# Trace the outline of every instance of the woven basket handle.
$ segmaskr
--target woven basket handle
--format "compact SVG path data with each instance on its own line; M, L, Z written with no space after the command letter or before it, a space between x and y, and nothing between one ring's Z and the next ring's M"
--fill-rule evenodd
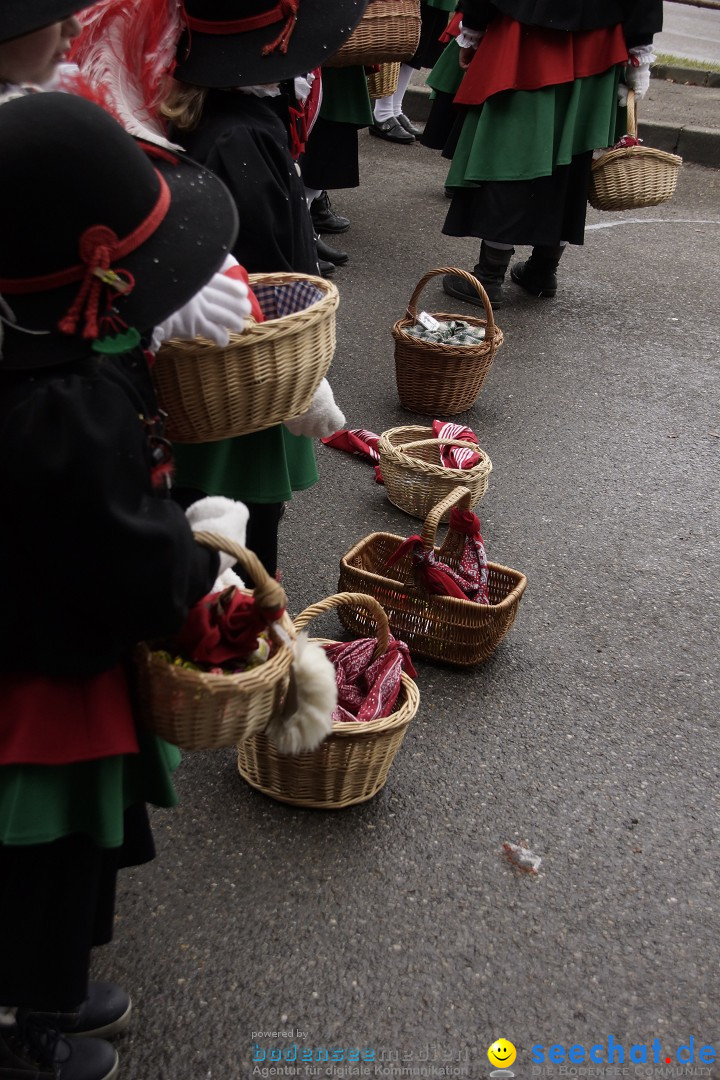
M385 610L375 598L367 594L346 592L333 595L305 609L293 620L296 630L301 630L316 616L338 607L346 605L359 606L365 608L375 620L377 644L373 655L373 659L385 654L388 648L389 640L389 627L388 620Z
M287 607L287 596L281 585L269 575L256 555L251 551L216 533L198 531L194 533L195 541L207 548L225 552L235 557L236 561L250 574L255 585L253 592L254 598L259 607L271 611Z
M485 457L483 452L477 443L462 440L446 439L424 439L413 442L400 444L394 448L398 451L408 451L414 448L431 445L454 446L471 449Z
M451 490L445 498L434 506L428 514L423 527L421 535L423 546L426 551L432 551L435 545L437 530L441 519L447 511L458 505L463 509L470 510L472 495L471 490L463 486L457 486Z
M442 267L427 272L417 285L412 295L407 308L407 315L416 322L418 312L417 304L420 294L428 282L435 276L450 274L460 276L476 290L485 308L487 325L486 330L490 337L494 329L494 321L492 309L488 296L478 279L466 271L458 268Z
M636 98L634 90L628 88L627 103L627 134L634 138L637 138L637 109Z

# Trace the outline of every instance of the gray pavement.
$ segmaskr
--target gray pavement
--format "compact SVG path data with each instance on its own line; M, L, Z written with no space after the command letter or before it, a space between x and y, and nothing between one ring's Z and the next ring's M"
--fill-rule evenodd
M181 808L154 814L159 859L122 875L115 943L96 955L95 974L122 982L135 997L135 1023L118 1044L126 1080L245 1080L256 1075L251 1048L367 1048L387 1072L342 1072L340 1065L263 1075L488 1076L487 1046L500 1036L517 1045L516 1078L561 1076L559 1065L532 1072L531 1046L623 1044L627 1073L596 1065L594 1076L660 1077L662 1069L629 1064L628 1048L660 1041L663 1061L694 1038L696 1077L720 1076L716 1066L698 1064L698 1047L719 1042L720 931L717 895L718 788L719 462L720 171L687 164L672 202L628 215L589 211L586 245L565 255L557 300L536 302L510 284L508 304L496 314L506 338L477 403L462 419L473 427L495 467L479 514L491 559L526 571L530 582L515 626L491 663L470 672L418 664L421 706L381 793L366 805L335 813L285 807L252 791L238 778L233 751L187 754L178 774ZM339 273L338 348L330 378L350 426L381 430L425 419L405 412L397 400L390 330L425 270L444 265L473 266L477 243L443 236L445 162L422 146L398 147L361 135L361 188L333 196L353 225L341 241L352 261ZM281 559L293 611L336 591L339 556L361 537L377 529L408 535L419 524L389 504L368 463L319 446L320 484L292 499L282 525ZM539 878L523 877L500 857L502 842L523 840L543 859ZM423 297L429 311L463 310L432 282ZM317 623L317 634L338 638L343 631L332 614ZM254 1034L293 1030L283 1038Z

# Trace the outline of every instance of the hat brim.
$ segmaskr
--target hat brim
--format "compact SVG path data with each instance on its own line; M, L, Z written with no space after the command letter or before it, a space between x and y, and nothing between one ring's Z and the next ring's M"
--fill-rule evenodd
M0 7L0 43L31 33L44 27L63 20L92 5L97 0L27 0L22 4L10 4L5 1Z
M171 160L151 159L170 189L171 200L167 214L155 232L139 248L120 259L114 269L122 268L134 277L135 285L130 293L116 298L114 305L120 319L128 326L146 334L190 300L218 270L235 241L238 229L237 210L228 189L214 174L183 154ZM4 299L11 309L18 326L35 332L29 333L12 327L5 316L3 323L4 335L0 349L0 370L39 368L71 362L85 357L91 352L92 342L81 337L81 326L76 334L68 335L55 329L78 293L80 282L40 294L5 295Z
M303 0L285 54L277 48L266 56L262 55L263 46L273 43L282 27L279 23L262 29L233 35L216 35L185 31L180 39L174 76L181 81L208 88L226 88L274 83L308 73L334 55L359 22L367 6L367 0Z

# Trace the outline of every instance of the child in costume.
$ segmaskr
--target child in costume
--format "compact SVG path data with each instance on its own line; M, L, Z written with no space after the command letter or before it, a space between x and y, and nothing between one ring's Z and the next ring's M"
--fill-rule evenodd
M175 79L161 111L172 120L168 136L224 180L238 208L240 226L233 253L249 272L318 273L317 256L303 186L288 145L288 100L281 83L312 70L329 52L336 51L362 15L366 0L335 0L331 6L320 0L305 0L279 5L268 0L253 0L243 5L241 17L230 0L189 0L180 7L161 1L167 12L160 45L152 40L132 52L141 25L157 25L157 5L144 1L135 5L109 0L93 10L73 53L84 75L93 85L103 81L104 45L110 20L126 67L125 81L147 82L147 56L166 57L158 84L171 72ZM186 505L204 493L241 498L250 510L247 544L260 558L269 574L277 573L278 526L284 504L295 491L310 487L319 479L311 438L330 434L345 423L326 380L308 414L292 423L241 437L208 444L176 447L178 493ZM118 114L124 118L128 103L115 101ZM151 92L137 95L147 103Z
M461 35L448 47L465 73L453 100L460 113L444 153L453 158L446 185L454 193L443 230L447 235L480 237L482 244L474 271L496 307L503 301L502 285L516 244L532 246L531 258L512 267L511 278L534 296L554 297L557 289L557 267L567 243L582 245L593 150L615 143L619 96L625 83L642 96L649 82L653 35L662 29L662 0L591 0L575 6L555 0L459 0L462 16ZM472 303L481 303L476 293L459 277L447 274L442 284L446 293ZM455 91L457 71L447 84L433 74L430 80L435 90ZM444 76L450 75L441 59Z
M242 543L247 512L229 499L196 504L193 527L168 493L169 461L143 343L216 274L235 238L235 208L224 186L202 166L168 153L152 159L102 108L68 93L32 93L0 106L0 211L3 242L0 246L0 482L8 508L0 523L0 926L0 1076L16 1079L109 1080L117 1074L118 1056L106 1039L76 1036L111 1035L128 1023L129 995L111 983L88 983L90 949L111 939L117 869L147 861L155 855L145 804L174 805L171 771L178 753L137 726L127 662L137 641L173 634L231 559L196 545L192 530L210 528ZM62 2L23 0L22 12L65 15Z
M420 138L422 131L414 125L403 112L404 97L414 72L423 68L433 68L443 50L440 38L446 30L449 14L455 10L455 0L421 0L420 10L421 18L421 30L417 49L411 60L401 64L397 86L393 94L377 99L374 105L374 121L369 130L372 135L396 143L411 143Z

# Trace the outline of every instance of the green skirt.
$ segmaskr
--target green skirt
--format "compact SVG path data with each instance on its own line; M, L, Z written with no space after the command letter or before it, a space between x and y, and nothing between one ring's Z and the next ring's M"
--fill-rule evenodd
M305 490L317 482L318 474L313 441L303 436L293 436L282 424L268 429L232 439L195 445L173 445L175 465L174 480L176 486L199 489L209 495L220 495L248 502L265 504L284 502L290 499L293 491Z
M140 729L137 736L141 752L60 766L44 765L7 765L0 767L0 844L25 846L48 843L73 834L86 834L101 848L119 847L123 841L123 815L126 808L143 801L162 807L172 807L178 802L171 775L180 762L180 753L177 748Z
M618 125L617 90L620 68L615 66L602 74L579 79L573 82L531 91L509 90L493 95L481 106L468 108L454 153L446 184L451 187L468 187L484 181L529 180L551 175L559 165L569 165L574 156L614 144Z
M368 126L373 122L372 104L369 96L367 78L363 67L358 65L341 68L322 68L323 98L319 114L322 119L342 123L347 123L361 128Z
M441 92L455 96L462 81L464 73L459 64L459 47L455 38L447 46L427 77L426 82L435 92Z

